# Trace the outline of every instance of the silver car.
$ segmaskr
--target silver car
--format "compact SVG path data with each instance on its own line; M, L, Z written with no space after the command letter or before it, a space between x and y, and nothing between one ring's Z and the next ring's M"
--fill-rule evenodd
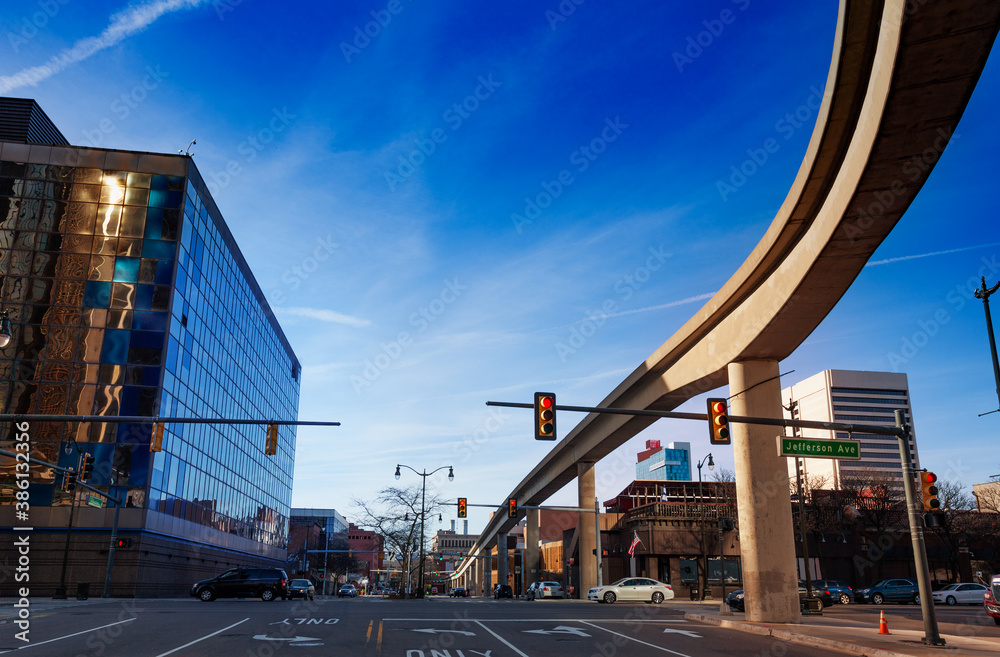
M529 599L543 599L547 597L552 598L556 597L561 598L565 597L563 586L557 582L551 581L542 581L531 584L527 591Z
M974 604L978 605L983 604L988 587L975 583L957 583L951 584L937 591L932 592L933 601L938 604L945 603L949 605L964 604Z
M588 592L587 600L595 600L601 603L613 603L619 600L624 601L641 601L659 604L665 600L674 598L674 592L671 585L647 578L637 577L628 577L608 585L592 588Z

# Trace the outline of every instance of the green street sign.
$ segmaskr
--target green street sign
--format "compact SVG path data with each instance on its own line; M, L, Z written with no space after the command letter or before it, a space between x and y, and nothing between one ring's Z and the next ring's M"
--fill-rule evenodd
M778 436L777 440L779 456L792 457L840 459L857 460L861 458L859 441L846 440L808 439L783 436Z
M87 505L98 508L102 508L103 504L102 500L98 497L92 495L88 496Z

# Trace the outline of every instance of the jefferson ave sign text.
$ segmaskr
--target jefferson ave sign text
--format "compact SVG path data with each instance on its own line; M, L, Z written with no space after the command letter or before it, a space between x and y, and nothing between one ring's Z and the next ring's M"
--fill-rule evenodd
M806 439L782 436L778 436L777 439L779 456L785 456L815 458L830 458L860 460L860 442L848 440Z

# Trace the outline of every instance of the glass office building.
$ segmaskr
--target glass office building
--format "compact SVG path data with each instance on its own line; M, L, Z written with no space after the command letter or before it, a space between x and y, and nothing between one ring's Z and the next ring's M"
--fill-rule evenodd
M636 480L681 481L687 481L691 480L690 442L672 442L662 448L659 440L646 440L646 450L637 454L636 473Z
M235 565L285 565L295 441L294 427L281 426L276 456L265 456L265 426L167 423L160 452L153 449L151 423L36 421L36 415L208 418L296 420L299 394L299 363L190 157L33 143L18 139L15 125L0 143L0 291L11 324L11 342L0 351L0 398L4 413L25 415L34 459L76 469L84 453L95 457L94 475L88 483L125 502L120 514L112 583L112 595L165 595L186 593L191 583ZM78 486L74 494L62 491L63 475L49 466L31 466L28 526L32 527L32 594L46 594L59 584L71 507L73 519L65 582L72 591L79 581L103 588L114 509L96 506L100 498ZM0 532L26 525L15 514L14 460L0 460ZM14 449L13 423L5 422L0 447ZM5 540L0 553L8 557L13 547Z

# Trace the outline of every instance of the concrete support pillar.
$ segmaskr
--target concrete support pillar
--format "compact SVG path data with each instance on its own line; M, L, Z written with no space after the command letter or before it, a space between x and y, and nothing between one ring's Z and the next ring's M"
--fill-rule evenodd
M733 423L731 427L734 452L740 536L747 620L753 622L800 623L801 615L798 595L796 559L794 549L788 468L784 458L778 456L775 437L782 432L778 427ZM734 416L782 418L778 362L771 360L732 362L728 368L731 398L728 411Z
M596 546L596 540L593 515L589 513L580 513L578 518L580 569L580 589L578 597L585 600L589 589L597 585L597 558L594 553ZM580 508L593 508L596 491L595 470L595 463L578 462L577 466L578 470L578 499Z
M507 584L511 584L508 577L509 573L508 544L508 533L502 533L498 535L498 568L497 583L502 585Z
M538 509L527 509L526 514L525 541L525 560L524 569L526 586L541 579L539 571L538 521L539 517L539 513Z

